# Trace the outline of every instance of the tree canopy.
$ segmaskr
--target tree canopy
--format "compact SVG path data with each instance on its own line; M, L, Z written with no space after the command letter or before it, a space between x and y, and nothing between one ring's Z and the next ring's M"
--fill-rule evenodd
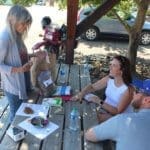
M136 71L136 64L137 52L140 40L140 38L142 34L142 29L145 19L146 13L148 9L149 3L150 5L150 0L120 0L118 4L113 7L109 12L107 8L104 9L107 9L107 15L115 15L124 26L127 31L129 35L129 39L128 54L127 54L130 60L131 64L131 69L134 74ZM99 6L104 4L110 0L80 0L79 3L79 7L87 5L97 6L99 5ZM96 19L92 19L95 18L99 19L97 15L95 12L101 12L101 8L100 7L96 7L98 8L93 12L93 16L92 14L81 22L86 22L86 26L85 28L89 27L92 24L94 24ZM127 19L133 11L136 11L137 13L134 24L131 26L124 20ZM57 0L61 6L65 7L67 4L67 0ZM80 27L82 23L80 23L77 27L78 31L79 31L77 35L81 35L85 30L85 29L80 30ZM62 2L64 3L61 3ZM85 20L87 21L84 21Z

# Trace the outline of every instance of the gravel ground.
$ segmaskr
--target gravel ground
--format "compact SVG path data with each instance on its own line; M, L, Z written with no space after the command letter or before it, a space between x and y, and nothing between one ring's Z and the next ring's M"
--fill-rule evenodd
M94 42L85 41L81 40L78 47L75 51L76 52L75 55L76 57L80 57L82 58L84 55L84 58L89 57L90 59L94 61L92 62L101 68L102 68L101 61L103 61L103 66L104 68L106 67L105 63L107 64L108 59L107 58L112 56L116 54L120 54L126 56L127 56L128 50L128 41L119 41L104 39L106 40L102 40ZM137 64L136 69L137 67L137 72L143 76L150 78L150 71L149 67L150 63L150 46L142 46L140 45L138 50L137 57ZM86 60L84 59L80 59L82 60ZM98 63L99 62L101 63Z

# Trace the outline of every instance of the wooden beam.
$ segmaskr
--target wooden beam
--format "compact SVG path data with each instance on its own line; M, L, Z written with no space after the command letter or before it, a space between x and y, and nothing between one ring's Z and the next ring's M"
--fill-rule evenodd
M106 0L103 4L98 7L94 12L87 17L81 22L77 25L76 30L76 37L78 37L83 33L92 25L99 19L104 15L110 10L118 3L121 1L119 0Z
M74 46L75 40L76 28L77 16L78 10L78 6L79 0L67 0L67 38L66 53L66 63L69 64L73 64L74 54Z

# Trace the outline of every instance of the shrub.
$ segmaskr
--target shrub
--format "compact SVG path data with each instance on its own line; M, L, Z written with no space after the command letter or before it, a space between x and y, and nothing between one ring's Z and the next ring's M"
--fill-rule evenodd
M30 6L36 2L36 0L12 0L13 4L18 4L24 6Z

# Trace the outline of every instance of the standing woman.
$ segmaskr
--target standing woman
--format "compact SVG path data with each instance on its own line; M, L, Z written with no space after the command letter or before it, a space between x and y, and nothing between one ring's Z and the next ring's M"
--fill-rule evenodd
M27 91L30 87L30 80L29 71L32 64L29 60L29 55L28 57L27 49L24 43L24 38L26 37L28 30L31 25L32 21L32 18L30 14L27 9L22 6L18 5L13 5L10 9L7 16L6 23L7 23L5 28L0 34L0 70L1 76L2 88L4 91L4 93L7 98L9 102L10 110L10 121L11 123L13 119L17 110L21 104L22 102L27 100Z
M132 99L134 89L131 85L132 80L131 76L130 67L130 63L128 59L128 58L125 57L120 55L118 55L114 57L110 63L110 67L109 75L106 76L100 80L93 84L91 84L82 89L80 93L79 93L73 97L72 96L72 100L82 100L82 99L86 94L100 90L106 88L105 93L106 97L104 101L102 100L97 96L92 96L89 100L100 105L100 109L98 113L98 117L100 122L102 122L117 114L125 112L129 112L132 111L130 105L130 103Z

